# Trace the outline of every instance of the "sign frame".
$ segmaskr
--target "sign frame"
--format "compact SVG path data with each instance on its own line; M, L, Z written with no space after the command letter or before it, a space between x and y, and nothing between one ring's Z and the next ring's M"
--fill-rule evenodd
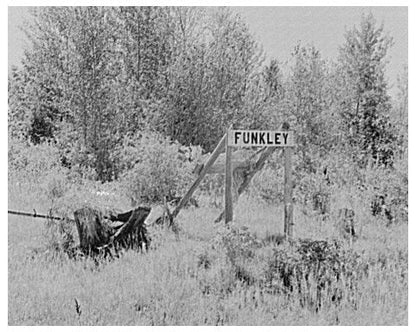
M229 129L227 132L227 145L235 147L263 147L267 146L286 147L290 147L294 146L294 135L293 131L282 131L260 130L235 130Z

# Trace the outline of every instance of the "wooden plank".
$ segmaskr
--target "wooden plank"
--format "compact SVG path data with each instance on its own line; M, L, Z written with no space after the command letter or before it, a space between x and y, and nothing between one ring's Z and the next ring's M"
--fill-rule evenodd
M227 143L226 149L226 153L225 174L225 222L226 224L230 222L232 222L233 217L232 194L232 161L231 156L232 152L231 148ZM228 133L230 132L227 132L227 140L228 138Z
M249 155L248 151L244 150L241 150L237 151L233 151L232 156L232 167L235 168L235 167L244 166L248 164L248 159ZM221 153L218 157L214 164L211 166L207 173L210 174L224 174L225 164L226 162L225 153ZM199 173L202 169L203 165L203 163L200 164L195 167L194 175L195 174L199 175Z
M194 182L188 191L183 197L171 215L172 219L178 215L180 211L186 204L191 197L194 192L197 188L208 171L222 151L224 150L226 143L227 134L224 135L216 147L208 160L205 164L198 177Z
M284 150L284 172L285 170L284 179L284 233L287 239L291 239L293 236L293 195L292 172L292 160L293 148L289 147Z

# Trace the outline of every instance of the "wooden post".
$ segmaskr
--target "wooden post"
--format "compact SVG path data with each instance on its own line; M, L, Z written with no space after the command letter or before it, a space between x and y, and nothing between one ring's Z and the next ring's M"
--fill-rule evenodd
M194 182L188 191L183 197L171 215L172 220L178 215L180 211L185 205L188 201L210 168L223 150L225 145L227 144L227 132L222 138L212 153L208 160L205 164L198 177Z
M225 177L225 222L226 224L232 221L233 217L232 191L232 157L231 159L232 150L231 152L232 147L228 145L228 135L229 131L232 127L231 126L227 132L226 149Z
M293 196L292 173L292 161L293 147L286 147L284 150L284 168L285 172L284 177L284 232L286 239L291 239L293 236ZM289 126L286 122L283 126L283 130L288 130Z

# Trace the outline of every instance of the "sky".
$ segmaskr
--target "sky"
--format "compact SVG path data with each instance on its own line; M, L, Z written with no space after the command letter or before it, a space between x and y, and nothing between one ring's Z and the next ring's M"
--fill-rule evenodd
M361 15L372 12L378 23L384 23L384 30L394 38L394 44L388 54L389 62L386 68L386 75L390 86L394 89L398 75L408 60L408 12L407 7L231 7L244 18L256 40L261 44L268 59L274 58L281 62L288 60L295 45L299 42L303 44L313 44L321 53L325 59L337 59L339 46L343 44L346 29L350 29L355 25L359 25ZM19 65L22 56L27 44L19 26L29 18L27 7L9 7L8 16L8 50L9 70L12 65Z
M339 47L345 42L344 33L355 25L358 26L362 15L372 13L376 19L378 24L384 23L384 29L394 40L394 44L388 53L389 63L386 68L386 76L391 84L396 84L397 74L402 71L403 65L408 63L408 14L407 7L234 7L233 9L239 13L248 24L257 41L261 43L266 54L269 59L274 58L282 62L288 60L295 45L299 42L303 44L313 44L321 53L325 59L337 59Z

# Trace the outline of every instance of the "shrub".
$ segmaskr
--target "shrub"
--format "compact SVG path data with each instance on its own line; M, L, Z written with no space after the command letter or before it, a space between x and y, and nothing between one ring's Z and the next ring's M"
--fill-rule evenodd
M266 286L271 293L287 294L299 297L301 305L306 305L312 309L319 310L326 298L336 303L342 300L343 293L354 290L357 286L357 273L363 272L359 266L359 255L349 250L344 250L338 242L322 240L320 241L306 239L272 249L274 254L269 258L269 266L265 273ZM341 280L345 283L341 288L340 284Z
M192 171L194 166L192 162L181 160L178 153L180 145L174 142L157 134L151 133L143 133L134 140L127 140L119 153L120 157L119 160L124 165L123 182L127 195L133 200L137 202L162 202L165 196L173 197L182 195L193 178Z
M40 182L40 187L43 193L48 200L52 206L56 203L55 202L64 196L69 189L69 185L68 181L67 172L60 167L51 169L48 173L42 175Z
M53 145L47 143L36 145L26 142L17 141L13 140L9 140L8 158L9 174L19 174L27 180L32 180L38 182L40 178L48 173L52 170L60 167L60 154L58 149Z
M256 235L249 232L247 228L230 225L221 231L214 240L213 248L224 253L227 266L234 282L234 287L238 283L244 283L250 285L259 282L264 266L262 266L263 261L259 256L258 250L262 247L262 241L259 240Z
M372 204L376 203L381 197L384 204L384 206L381 211L380 217L387 218L388 225L392 222L407 222L408 214L408 177L406 160L401 160L395 163L395 169L386 168L382 167L370 169L365 172L366 186L366 190Z
M255 250L261 246L261 242L253 234L249 232L247 228L243 227L239 228L235 226L230 226L224 230L224 232L220 233L216 240L218 246L223 248L231 264L235 264L239 259L245 260L246 259L250 259L255 257Z

